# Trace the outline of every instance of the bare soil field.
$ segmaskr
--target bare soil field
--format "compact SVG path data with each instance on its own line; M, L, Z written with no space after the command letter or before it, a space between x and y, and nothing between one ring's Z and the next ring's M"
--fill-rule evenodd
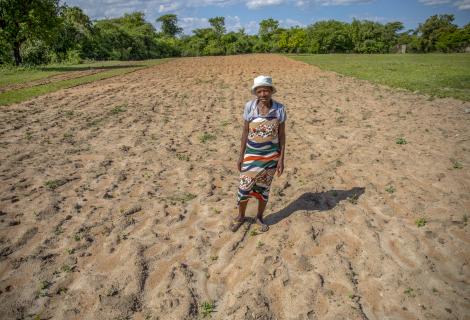
M0 314L2 319L321 319L470 319L470 129L470 103L449 98L435 99L343 76L278 55L248 55L242 56L183 58L121 76L51 93L20 104L0 107ZM266 217L270 230L259 235L256 225L247 224L233 234L227 226L236 213L237 169L244 103L252 98L249 90L255 75L271 75L278 91L273 98L285 104L288 117L286 125L287 144L285 173L273 181ZM255 216L256 204L251 199L247 215Z

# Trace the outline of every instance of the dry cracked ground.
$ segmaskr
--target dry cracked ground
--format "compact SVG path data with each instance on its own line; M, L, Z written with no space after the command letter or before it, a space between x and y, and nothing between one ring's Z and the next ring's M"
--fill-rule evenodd
M343 76L277 55L247 55L222 57L182 58L132 73L52 93L19 104L0 107L0 313L2 319L346 319L470 319L470 225L470 125L469 103L451 99L435 99ZM271 74L278 89L275 99L284 103L288 113L286 171L273 182L266 218L271 229L260 235L255 225L247 224L235 233L228 230L229 219L236 214L237 166L244 103L251 98L249 90L254 76ZM250 201L249 216L255 215L255 203Z

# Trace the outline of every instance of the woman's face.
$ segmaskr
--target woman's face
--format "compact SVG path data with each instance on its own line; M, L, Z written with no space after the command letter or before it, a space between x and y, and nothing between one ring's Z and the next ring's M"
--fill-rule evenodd
M260 101L268 101L271 99L272 93L272 88L267 86L261 86L257 88L256 87L255 93L257 97Z

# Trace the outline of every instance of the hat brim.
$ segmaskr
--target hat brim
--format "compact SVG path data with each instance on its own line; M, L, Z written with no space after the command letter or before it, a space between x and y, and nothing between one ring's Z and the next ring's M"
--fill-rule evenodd
M268 83L258 83L260 84L253 85L251 89L252 94L256 94L255 93L256 88L261 87L270 87L272 88L272 92L273 94L277 91L275 87L272 84Z

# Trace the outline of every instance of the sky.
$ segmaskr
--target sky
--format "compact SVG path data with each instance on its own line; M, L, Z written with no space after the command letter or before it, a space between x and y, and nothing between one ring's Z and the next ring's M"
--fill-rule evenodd
M126 13L137 11L143 12L147 21L151 22L158 30L160 26L155 20L160 16L166 14L176 14L178 18L178 25L183 28L183 33L191 35L193 29L209 27L208 19L217 16L224 16L227 31L236 31L243 27L248 34L257 34L260 20L271 18L278 20L281 27L287 28L295 26L307 26L318 21L333 19L350 23L354 19L375 21L382 23L401 21L404 25L406 30L415 28L429 17L435 14L454 14L456 24L462 26L470 22L470 0L176 0L172 1L168 0L67 0L61 2L71 6L79 6L93 20L118 17Z

